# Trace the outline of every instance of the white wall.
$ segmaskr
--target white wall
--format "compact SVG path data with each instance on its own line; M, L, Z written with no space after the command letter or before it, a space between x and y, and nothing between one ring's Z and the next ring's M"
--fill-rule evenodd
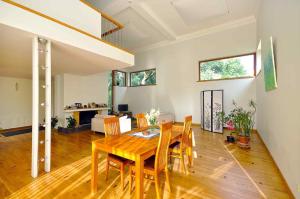
M256 24L252 23L247 25L232 29L204 36L198 38L136 54L135 66L127 70L133 71L148 68L156 68L157 72L157 86L152 86L134 87L128 88L125 96L123 102L129 104L129 109L135 113L149 111L151 107L158 108L162 111L171 112L175 113L176 121L183 121L184 116L188 114L193 114L193 122L200 123L200 91L208 89L224 89L224 106L227 113L232 107L232 99L236 100L241 106L247 106L249 99L256 99L256 94L255 79L230 80L207 82L197 82L198 78L198 61L210 58L214 58L240 54L256 51Z
M300 94L299 90L300 80L299 76L300 72L299 62L300 50L300 1L296 0L288 0L284 1L276 0L263 0L258 19L258 40L262 39L262 55L266 50L266 46L264 45L271 35L274 40L274 46L277 71L278 87L276 90L266 92L264 86L263 70L257 81L257 100L258 104L257 123L257 128L272 155L288 183L296 198L300 198L300 154L300 130L299 126L300 120Z
M97 12L78 0L62 0L64 1L58 0L13 0L16 2L27 7L64 22L77 28L85 31L95 36L101 37L101 14Z
M118 104L122 104L122 102L124 102L128 88L129 87L124 87L114 86L113 91L114 92L113 96L114 106L114 110L117 111L118 109Z
M65 120L64 115L64 75L62 74L58 74L60 75L55 75L54 80L54 86L51 87L54 87L54 101L53 105L54 107L54 111L53 115L57 117L58 119L58 126L62 126L63 125Z
M112 59L119 62L118 66L119 68L131 66L134 64L134 55L131 54L125 51L93 38L72 29L66 27L42 17L39 16L10 4L0 1L0 23L38 35L47 38L51 40L56 41L78 48L94 53L99 56L99 59L103 58L105 62L109 62L111 58ZM49 3L53 0L48 0L46 3L52 6L51 12L56 13L56 10L52 9L64 10L68 11L72 8L63 3L65 1L58 1L60 2L55 4ZM81 13L81 9L74 8L71 13L79 15L79 19L75 16L72 17L75 19L79 20L75 22L85 23L87 19L81 15L91 16L85 12ZM78 6L76 2L80 3L80 6L89 10L90 14L97 13L97 12L78 1L68 0L70 4L74 3ZM34 5L40 7L40 9L45 8L41 4L44 2L35 5L36 1L29 1ZM28 1L19 0L25 3ZM88 25L94 27L95 24ZM68 14L67 11L64 15ZM53 6L57 6L54 9Z
M75 103L81 103L86 104L91 102L100 103L107 103L108 95L108 73L99 73L99 74L84 76L74 75L68 74L64 74L64 106L69 105L71 105Z
M32 83L31 79L16 78L8 77L0 77L0 96L1 94L0 101L0 128L6 129L27 126L31 126L32 116ZM44 118L44 113L42 108L40 111L40 122L42 122ZM40 92L40 102L44 101L45 97L44 92ZM44 84L41 81L40 84ZM18 85L16 90L16 84Z
M64 126L66 114L64 112L64 107L78 103L87 104L92 102L99 103L103 103L107 104L108 100L108 72L100 73L92 75L83 76L68 74L61 74L55 76L55 84L54 82L55 88L54 101L55 111L54 115L58 117L59 121L59 126Z

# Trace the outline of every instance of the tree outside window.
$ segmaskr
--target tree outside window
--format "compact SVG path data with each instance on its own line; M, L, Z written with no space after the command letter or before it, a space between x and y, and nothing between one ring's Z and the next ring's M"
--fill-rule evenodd
M114 80L113 85L116 86L126 87L126 72L114 70L113 72L113 76Z
M227 58L215 59L204 61L199 62L199 69L200 67L199 81L203 81L220 80L224 79L245 78L254 77L255 75L255 53L251 54L229 57Z
M133 72L130 73L130 85L134 87L134 86L138 86L155 85L156 83L156 69L148 69L150 70L145 70L141 71Z

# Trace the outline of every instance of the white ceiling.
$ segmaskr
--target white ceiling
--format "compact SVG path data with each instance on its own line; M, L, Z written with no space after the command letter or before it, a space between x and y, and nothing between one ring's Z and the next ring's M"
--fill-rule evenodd
M172 42L185 37L190 37L191 34L201 33L206 30L226 24L232 25L233 23L237 23L241 24L243 20L247 22L253 22L255 19L255 13L261 0L87 0L104 12L110 15L117 20L125 25L123 36L125 42L125 46L131 50L138 51L157 44Z
M125 47L137 51L180 41L198 36L211 30L221 30L225 27L231 27L234 25L244 24L255 20L255 14L260 0L87 0L120 22L125 26L123 35ZM31 45L33 34L0 24L0 76L6 76L31 78ZM114 60L54 41L52 41L52 70L53 74L68 73L86 75L110 70L121 64Z
M33 34L1 24L0 25L0 76L5 76L27 78L31 78L31 72L32 62L31 58L32 54L32 42ZM117 61L73 47L52 40L52 74L71 73L71 74L86 75L97 73L114 69L118 66L123 65Z

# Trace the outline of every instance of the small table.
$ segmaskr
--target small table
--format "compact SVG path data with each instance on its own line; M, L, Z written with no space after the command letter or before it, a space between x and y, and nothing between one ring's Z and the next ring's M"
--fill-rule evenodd
M93 194L97 192L97 187L98 165L98 152L102 151L116 155L130 160L135 161L136 175L136 188L136 198L141 199L143 198L144 172L144 160L150 157L156 153L159 137L155 137L150 139L141 138L132 136L127 134L140 131L140 129L135 129L127 133L117 136L108 137L96 140L92 142L92 160L91 183L91 190ZM178 126L173 126L172 130L172 134L170 144L174 143L180 139L182 134L182 127Z

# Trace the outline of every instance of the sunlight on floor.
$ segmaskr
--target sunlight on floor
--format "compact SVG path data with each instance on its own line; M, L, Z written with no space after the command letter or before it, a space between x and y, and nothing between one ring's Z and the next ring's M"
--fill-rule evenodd
M195 135L193 134L195 134L193 130L192 132L192 146L195 147L196 146Z
M260 170L277 168L272 165L267 167L257 164L248 168L249 162L244 162L244 158L263 158L264 162L270 156L254 157L258 152L252 153L246 153L235 145L225 145L223 136L199 132L196 127L193 136L193 167L188 167L188 160L185 154L185 162L187 173L185 174L180 166L180 161L176 158L172 159L172 166L170 166L171 194L168 190L165 184L165 175L160 175L160 181L163 198L242 198L243 194L248 198L289 198L283 186L278 186L270 179L265 179L265 174L261 175ZM123 192L120 182L120 173L116 170L110 170L107 182L105 179L105 173L106 153L99 153L98 176L98 191L93 196L91 193L91 175L90 134L80 134L66 137L60 135L56 135L57 140L64 140L65 143L60 142L55 155L54 168L50 173L42 173L38 178L34 179L30 178L28 168L21 165L22 161L19 165L20 172L13 176L8 174L14 173L16 168L10 166L9 162L1 162L6 165L5 169L2 174L5 178L0 179L0 198L36 198L79 198L83 199L102 198L135 198L135 191L129 193L129 182L128 168L126 169L125 180L125 188ZM155 198L155 185L149 181L145 180L144 187L145 198L149 199ZM75 145L81 146L71 151L67 144ZM18 160L22 156L14 154L14 160ZM259 152L265 153L264 149L259 148ZM4 154L10 154L7 149ZM10 187L9 191L4 187L5 186ZM30 146L26 152L30 153ZM24 149L21 147L18 154ZM274 175L271 171L266 173ZM255 142L256 146L262 146ZM63 147L66 149L61 153ZM264 183L263 187L259 182ZM28 138L28 143L32 140ZM81 139L81 143L76 141Z
M193 153L193 158L195 158L195 160L198 156L196 151L191 152Z
M241 169L243 172L248 178L255 187L260 194L263 198L267 199L266 195L264 193L259 187L257 184L249 174L243 167L238 160L234 157L233 152L236 150L231 151L220 141L222 145L223 145L225 149L230 155L237 164Z
M31 183L10 195L8 198L12 199L15 198L40 198L45 196L50 193L59 186L70 179L70 178L79 173L84 169L86 169L86 167L90 167L91 163L91 157L89 156L84 158L65 166L39 177ZM90 170L82 175L76 180L62 190L57 196L59 196L70 190L74 189L82 183L90 179ZM104 170L104 163L105 159L98 165L100 165L98 169L99 173Z
M192 196L201 196L201 191L203 190L199 187L195 187L187 189L186 189L182 187L177 187L176 190L176 195L175 193L176 198L183 198L188 196L190 198Z
M214 173L211 175L209 177L216 180L224 176L224 174L228 172L234 165L234 162L232 161L230 162L229 162L220 166L219 167L214 169Z

